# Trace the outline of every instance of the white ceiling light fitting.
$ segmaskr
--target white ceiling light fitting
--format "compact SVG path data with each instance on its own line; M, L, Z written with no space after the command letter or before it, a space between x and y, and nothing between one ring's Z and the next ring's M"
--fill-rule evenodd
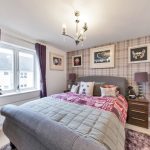
M76 25L76 35L74 36L68 35L66 31L66 26L67 25L63 24L62 29L62 35L69 37L73 39L74 39L74 40L77 46L81 41L82 43L85 39L86 38L85 33L88 29L87 24L85 21L83 28L82 26L82 29L79 30L79 25L80 19L79 21L80 12L79 11L75 11L75 14L74 12L76 19L75 21Z

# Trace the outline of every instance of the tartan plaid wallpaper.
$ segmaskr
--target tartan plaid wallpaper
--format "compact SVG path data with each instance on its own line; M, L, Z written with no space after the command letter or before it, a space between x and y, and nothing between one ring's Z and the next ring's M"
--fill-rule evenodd
M136 92L138 91L137 89L137 85L134 80L134 73L137 72L148 72L149 76L150 74L150 63L138 63L134 64L128 63L128 47L135 46L143 44L150 44L150 36L145 36L147 37L142 37L134 39L128 40L123 41L114 43L109 43L104 45L100 45L100 46L104 46L112 44L116 45L115 46L115 66L114 68L102 69L94 69L90 68L90 49L86 49L77 51L68 52L67 55L67 68L68 74L71 73L76 73L78 77L82 76L95 75L101 75L114 76L118 76L127 78L128 82L128 84L133 86ZM82 67L72 67L72 56L79 55L81 54L82 56ZM144 88L144 94L149 101L150 101L150 81L145 84L143 84Z

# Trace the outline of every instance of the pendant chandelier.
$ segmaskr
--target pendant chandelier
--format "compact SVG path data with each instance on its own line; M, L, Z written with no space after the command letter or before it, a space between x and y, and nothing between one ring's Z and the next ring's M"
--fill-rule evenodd
M88 30L87 23L85 22L82 28L82 29L79 30L79 25L80 19L79 21L80 12L79 11L75 11L74 16L75 14L76 20L75 19L76 27L76 35L74 36L70 36L72 35L67 34L66 30L66 26L65 23L62 27L62 35L66 36L73 39L75 42L77 46L79 43L84 41L86 37L85 34L86 31Z

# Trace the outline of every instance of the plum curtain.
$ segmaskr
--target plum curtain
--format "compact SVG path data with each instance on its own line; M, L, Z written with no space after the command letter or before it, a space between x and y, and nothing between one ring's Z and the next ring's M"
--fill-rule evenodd
M38 43L35 44L36 53L38 58L40 69L40 95L41 99L42 97L46 97L47 95L46 80L46 46L44 45L42 45Z

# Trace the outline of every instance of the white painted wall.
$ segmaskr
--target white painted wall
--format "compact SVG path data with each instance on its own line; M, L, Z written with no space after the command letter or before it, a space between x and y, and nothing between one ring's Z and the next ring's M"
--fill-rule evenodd
M47 62L46 71L47 69L46 73L47 87L47 94L50 95L55 93L59 93L63 92L66 88L67 73L66 72L67 68L66 70L66 52L65 52L61 50L51 46L47 46ZM55 54L63 55L64 57L64 71L51 70L49 64L50 59L49 54L50 52L57 53Z

